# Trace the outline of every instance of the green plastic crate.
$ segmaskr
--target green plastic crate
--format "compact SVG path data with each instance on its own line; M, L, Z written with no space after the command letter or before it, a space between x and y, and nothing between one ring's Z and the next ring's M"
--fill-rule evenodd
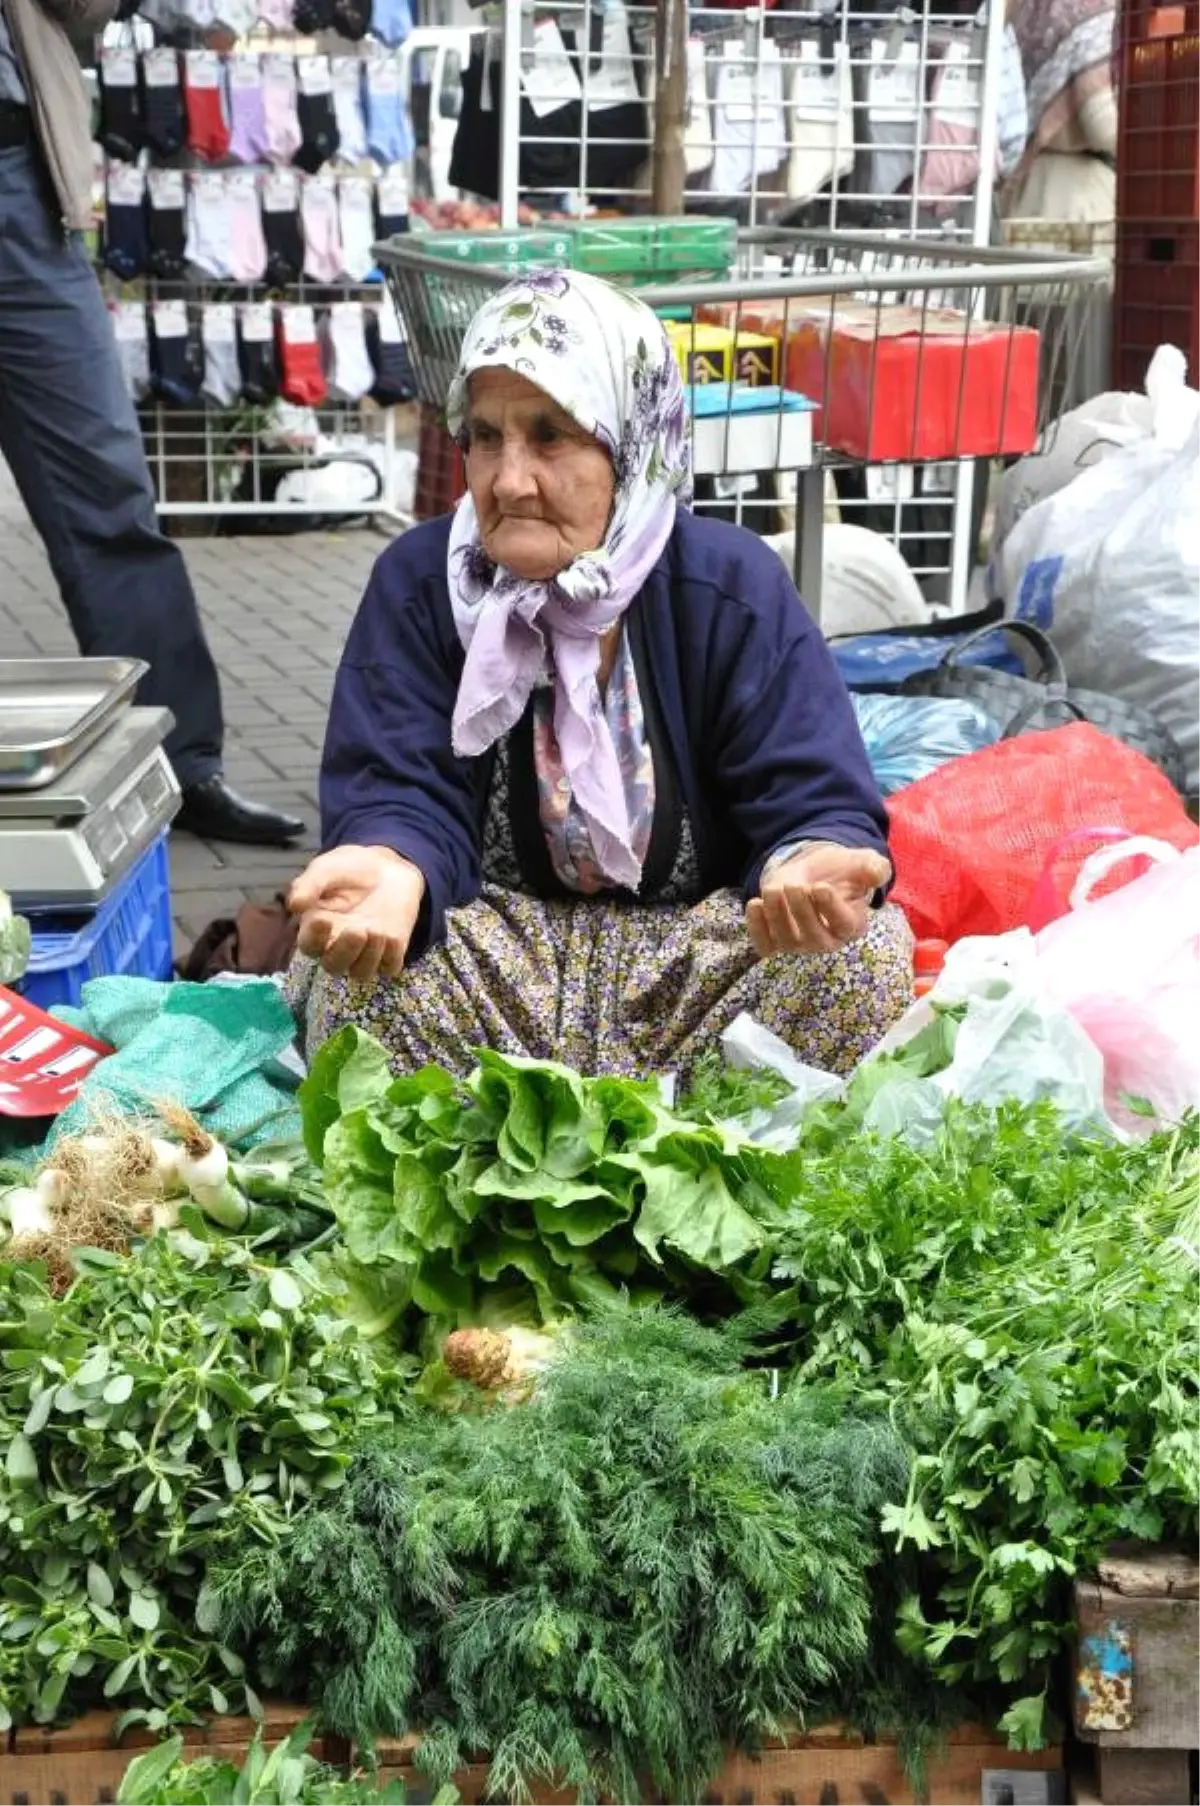
M573 247L573 268L602 276L629 276L653 272L654 221L639 219L575 222L570 229Z
M572 260L572 241L566 232L535 229L520 229L513 231L489 230L475 232L459 231L432 232L422 235L419 248L427 254L452 261L497 268L516 274L531 267L567 267Z
M732 220L652 217L626 221L585 221L573 226L573 267L637 285L668 282L684 275L702 279L724 279L736 260L736 225Z
M651 222L654 227L652 259L654 269L664 275L682 272L693 273L722 273L732 268L736 258L736 224L733 220L688 217L658 218Z

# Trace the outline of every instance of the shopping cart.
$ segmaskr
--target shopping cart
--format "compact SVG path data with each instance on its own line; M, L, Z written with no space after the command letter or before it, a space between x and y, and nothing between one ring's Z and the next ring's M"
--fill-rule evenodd
M1091 320L1110 275L1106 260L890 235L758 228L738 233L735 266L728 279L640 285L637 292L663 318L673 338L690 397L698 505L769 533L794 531L797 586L819 619L823 525L832 496L841 510L870 509L869 524L889 523L930 598L963 608L978 534L977 465L1020 456L1051 435L1051 399L1071 391ZM419 397L430 410L443 407L467 325L481 303L513 278L514 269L451 261L405 236L375 248L407 332ZM916 558L906 540L923 539Z

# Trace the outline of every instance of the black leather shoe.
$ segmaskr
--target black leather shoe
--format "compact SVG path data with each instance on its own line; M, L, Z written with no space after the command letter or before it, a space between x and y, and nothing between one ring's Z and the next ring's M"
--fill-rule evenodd
M174 823L174 827L203 839L272 846L285 846L305 833L305 824L302 820L243 798L228 785L223 777L218 775L183 788L181 810Z

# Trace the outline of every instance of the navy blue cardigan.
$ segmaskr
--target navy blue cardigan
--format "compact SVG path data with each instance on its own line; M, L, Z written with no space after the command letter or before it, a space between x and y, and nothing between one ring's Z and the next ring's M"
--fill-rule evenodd
M649 667L707 891L729 886L755 896L763 864L774 850L795 839L822 839L886 853L886 817L850 701L835 664L777 555L749 530L683 513L636 602ZM386 845L414 862L426 877L427 893L410 956L443 938L445 912L478 896L485 760L460 760L451 752L450 723L464 658L451 614L446 575L449 516L410 529L379 556L345 648L331 706L320 778L324 845Z

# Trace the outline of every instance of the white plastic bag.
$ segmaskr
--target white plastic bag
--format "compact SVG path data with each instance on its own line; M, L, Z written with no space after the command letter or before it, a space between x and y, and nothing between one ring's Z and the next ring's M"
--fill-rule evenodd
M1037 945L1027 928L996 937L969 937L953 945L931 994L910 1008L869 1057L873 1059L899 1050L934 1017L934 1006L967 1005L948 1068L925 1081L946 1096L993 1106L1007 1100L1029 1103L1045 1098L1054 1103L1070 1128L1105 1128L1103 1097L1104 1066L1101 1055L1070 1014L1049 995L1040 969Z
M1181 855L1169 846L1158 850L1159 864L1122 888L1092 902L1089 890L1117 860L1151 848L1141 840L1103 850L1085 864L1072 896L1073 911L1044 929L1036 941L1047 993L1077 1021L1104 1057L1106 1107L1111 1118L1126 1130L1147 1132L1158 1124L1171 1123L1200 1104L1200 878L1200 847ZM1149 1106L1154 1115L1147 1120L1130 1100Z
M1158 352L1147 381L1153 413L1153 435L1117 450L1031 509L1013 526L994 569L1008 614L1049 631L1060 652L1070 681L1079 687L1112 694L1150 710L1184 749L1189 792L1200 787L1200 456L1199 396L1183 385L1183 355L1168 347Z
M822 544L821 625L826 637L882 631L897 627L924 624L930 619L930 609L906 560L891 540L864 527L844 522L826 522ZM789 532L768 537L767 541L791 571L794 567L795 535Z
M1049 996L1040 967L1037 945L1027 928L1001 936L968 938L952 947L933 991L906 1011L863 1064L897 1053L936 1017L935 1005L966 1005L948 1068L927 1078L900 1071L873 1095L863 1114L863 1126L888 1135L899 1134L916 1146L926 1145L936 1134L948 1097L994 1106L1009 1100L1029 1103L1046 1098L1057 1107L1069 1128L1114 1132L1104 1108L1104 1059L1075 1018ZM793 1147L796 1127L810 1104L845 1095L845 1082L803 1066L777 1038L743 1015L727 1030L722 1043L732 1064L775 1070L794 1087L791 1096L747 1125L751 1137L766 1146Z
M737 1069L775 1072L792 1088L789 1094L772 1107L752 1111L745 1124L748 1135L761 1146L784 1152L795 1146L797 1129L809 1105L841 1098L846 1086L841 1078L801 1062L784 1041L745 1012L741 1012L720 1036L726 1064Z
M1119 449L1153 436L1153 409L1147 395L1113 391L1094 396L1049 425L1035 450L1015 462L1000 479L991 538L991 557L996 560L1014 527L1031 508L1057 494L1082 473Z

